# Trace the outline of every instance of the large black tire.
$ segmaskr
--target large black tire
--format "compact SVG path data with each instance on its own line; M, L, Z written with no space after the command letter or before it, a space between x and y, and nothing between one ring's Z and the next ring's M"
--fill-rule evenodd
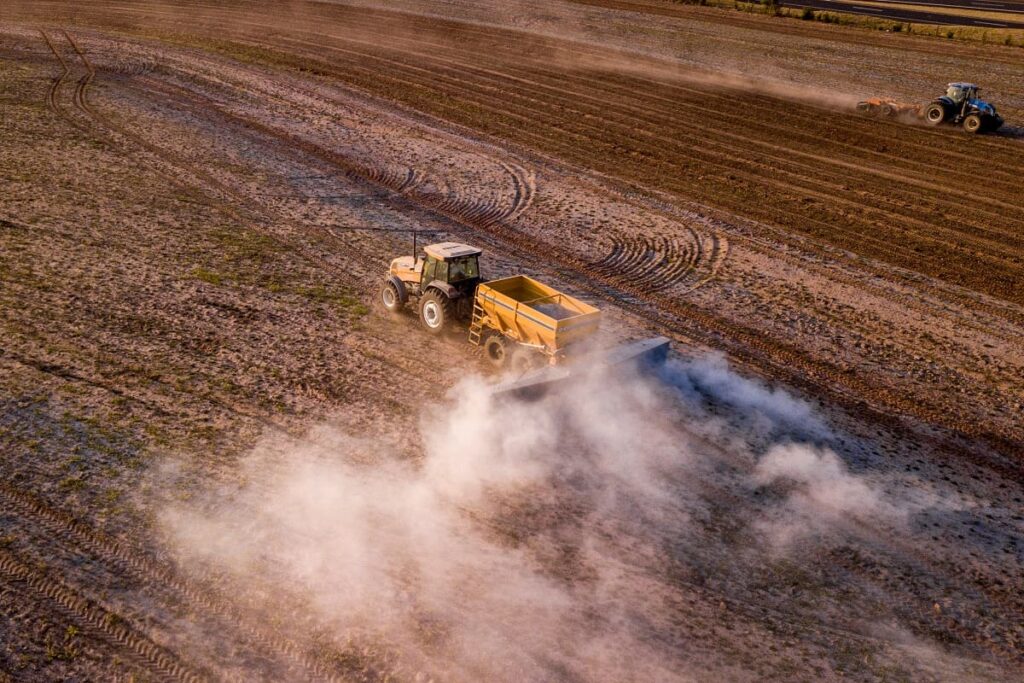
M890 104L887 103L880 106L880 115L887 118L892 118L896 116L897 112L895 108Z
M940 103L935 103L928 105L924 112L924 120L930 125L938 125L942 123L946 120L947 116L946 108Z
M963 125L965 132L972 134L976 134L982 131L983 125L983 121L980 115L976 114L971 114L964 118Z
M399 290L392 281L386 281L381 290L381 301L384 307L388 312L395 313L399 312L403 307L405 302Z
M452 317L452 304L449 298L436 289L432 289L421 298L419 309L420 313L420 319L424 327L430 332L436 334L442 333Z
M503 368L508 363L510 356L509 342L503 335L496 333L492 333L487 336L484 342L483 347L485 356L492 365L497 368Z

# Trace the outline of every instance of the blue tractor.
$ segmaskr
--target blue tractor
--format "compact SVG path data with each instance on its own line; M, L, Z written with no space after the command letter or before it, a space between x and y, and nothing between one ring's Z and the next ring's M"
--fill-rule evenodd
M938 125L944 123L961 124L966 132L973 134L994 131L1002 126L1003 121L993 105L978 98L978 86L973 83L949 83L946 94L929 103L922 114L929 125Z

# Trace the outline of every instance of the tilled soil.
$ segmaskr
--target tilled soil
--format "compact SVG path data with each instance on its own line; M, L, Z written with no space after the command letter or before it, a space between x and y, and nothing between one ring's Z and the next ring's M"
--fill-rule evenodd
M670 606L671 618L637 640L671 651L678 677L1003 680L1021 674L1021 453L1024 403L1024 228L1018 51L881 35L659 3L516 3L487 14L458 2L401 3L389 10L328 3L24 3L0 9L3 124L0 270L3 470L0 552L0 669L17 681L81 678L420 680L461 676L415 659L385 639L335 632L302 609L302 595L274 599L278 619L266 619L267 596L241 594L217 570L181 571L153 529L154 473L175 465L173 498L187 500L208 481L234 482L238 460L262 434L300 435L327 419L356 432L399 434L399 451L418 459L422 409L440 404L457 376L484 367L460 335L430 339L411 318L389 318L374 304L387 259L410 249L408 235L365 228L417 229L483 246L488 274L531 273L604 309L606 342L665 333L684 356L722 350L744 373L785 385L810 400L835 429L828 445L900 497L921 486L962 503L886 531L844 526L809 555L783 559L746 556L739 520L766 514L767 504L736 483L752 469L714 434L694 438L719 467L700 474L692 517L702 519L700 534L678 537L647 594ZM849 110L856 96L889 82L892 95L923 98L960 74L977 74L1010 121L1004 134L973 139L956 130L861 118ZM511 504L493 534L514 537L569 513ZM551 678L600 678L554 667ZM804 46L829 59L802 60Z

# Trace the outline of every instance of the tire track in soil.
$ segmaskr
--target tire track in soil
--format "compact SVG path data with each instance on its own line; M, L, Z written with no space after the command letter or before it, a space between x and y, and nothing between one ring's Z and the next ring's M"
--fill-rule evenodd
M514 190L511 206L502 216L502 220L513 221L528 210L532 205L536 191L536 176L534 171L528 171L520 165L502 161L500 165L508 173L511 178Z
M465 198L446 177L439 180L445 188L439 195L422 188L425 179L421 170L409 169L405 175L349 157L342 164L338 163L339 155L327 151L316 143L311 143L292 134L270 126L256 119L235 113L220 103L202 94L178 85L157 82L148 77L146 83L171 97L191 99L197 111L214 111L227 120L249 131L255 130L273 139L286 141L290 148L298 149L323 162L325 152L334 158L326 162L333 169L342 168L344 177L363 183L370 182L373 186L387 190L391 196L401 196L411 199L418 204L440 207L445 211L462 216L483 225L513 220L530 209L536 193L535 173L514 163L495 160L488 156L480 155L488 161L497 163L511 179L512 196L508 207L503 207L495 196L485 199Z
M109 538L63 511L56 510L35 497L19 490L9 484L0 482L0 497L4 500L5 510L14 512L33 521L56 538L63 539L84 549L110 567L137 578L141 584L155 584L175 593L190 604L224 620L265 651L277 654L299 671L303 671L315 680L342 683L346 680L344 676L333 671L329 665L304 653L304 645L258 625L236 608L229 599L210 586L204 586L184 578L170 568ZM205 584L211 583L211 574L200 574L200 581Z
M918 311L924 315L933 315L937 305L925 302L919 297L895 291L893 287L880 286L828 265L828 261L845 259L849 262L850 254L838 252L835 248L812 243L808 239L781 232L779 228L734 216L718 216L719 212L708 206L695 204L694 208L713 220L732 226L728 233L729 239L743 244L746 248L763 256L785 261L802 270L812 271L826 279L830 279L907 309ZM1002 301L1003 307L993 309L990 303L979 302L972 298L966 298L962 292L950 291L921 276L907 280L890 271L879 271L878 266L855 257L855 267L866 274L879 273L887 280L896 280L923 293L927 293L944 303L949 302L981 310L1011 325L1024 325L1024 318L1018 314L1013 304ZM624 202L674 221L678 220L675 213L680 207L652 196L645 201L638 200L634 191L616 183L609 183L607 190L615 194ZM1017 347L1024 351L1024 340L1018 335L967 319L960 319L957 324L984 334L988 334L1008 345ZM755 237L754 233L773 232L774 238ZM723 235L721 245L726 253L730 245ZM791 245L807 256L800 256L790 252Z
M454 191L443 204L453 211L475 216L477 220L514 220L531 208L536 192L535 172L529 171L517 164L487 157L497 164L510 176L512 189L510 205L506 210L499 207L496 200L466 199ZM88 105L86 93L96 71L70 36L65 32L66 36L71 43L89 71L86 78L80 80L76 95L76 104L97 121L159 156L165 157L169 154L121 127L113 125L108 119L102 118ZM363 175L399 194L417 190L424 180L421 171L410 168L401 180L395 172L377 167L371 166L363 168ZM189 164L190 170L199 177L203 177L220 191L243 201L248 200ZM170 161L179 166L184 162L176 155L171 155ZM155 84L154 78L146 78L148 82ZM214 105L213 101L207 101L207 106Z
M136 395L105 381L84 375L74 368L0 349L0 359L6 358L12 362L40 373L66 381L80 383L111 394L117 397L137 404L153 414L172 419L183 417L185 413L170 410L151 399ZM255 421L266 428L282 434L291 434L285 426L261 415L247 412L216 397L204 394L188 393L188 397L218 408L243 420ZM151 377L146 377L147 382L157 384L168 390L171 394L183 392L172 384L163 380ZM113 366L126 369L125 366L118 365L115 358L102 359Z
M536 172L524 168L518 164L498 159L492 156L476 151L476 155L499 166L510 178L512 190L508 208L502 208L499 204L502 196L484 199L474 198L466 199L447 178L439 180L446 188L442 198L433 199L451 210L476 216L478 220L513 220L529 210L536 194ZM387 166L370 165L361 163L361 176L398 194L406 194L418 190L427 179L421 170L409 167L404 175ZM208 113L212 109L231 119L230 113L218 102L184 86L159 81L150 77L143 80L153 89L171 98L180 104L182 95L193 101L195 111ZM298 106L294 102L274 93L263 92L262 96L271 98L288 107ZM309 98L323 101L322 94L293 88L298 93Z
M685 226L687 241L681 242L678 238L664 236L650 237L620 232L613 233L610 238L612 245L610 252L603 258L593 264L594 272L617 280L628 280L653 292L659 292L693 280L699 271L707 271L705 276L696 278L696 282L682 291L689 292L701 286L717 275L717 271L724 259L724 250L720 247L723 240L713 233L708 236L707 241L710 245L710 253L706 250L703 237L690 226Z
M134 659L161 679L183 683L199 683L205 679L155 643L145 634L126 625L126 621L117 614L95 601L82 596L60 579L25 564L8 551L0 549L0 572L9 580L21 583L35 593L52 602L101 639L112 642L122 647L132 654Z
M88 127L71 117L59 104L60 90L70 74L71 70L67 62L57 49L45 31L38 30L50 50L60 63L63 72L55 77L46 97L48 108L67 124L82 133L91 133Z
M62 31L87 69L87 74L79 80L75 95L75 105L86 114L101 128L116 136L122 137L166 164L179 171L174 175L157 168L152 169L177 186L189 190L197 190L202 194L206 204L222 211L243 223L248 219L264 225L268 214L281 225L293 225L300 222L261 204L258 211L253 210L249 199L215 178L210 174L177 154L150 143L140 136L113 122L93 109L88 100L88 89L95 77L95 69L77 43L66 31ZM294 252L308 263L319 266L329 272L337 270L318 255L309 251L305 246L276 233L274 239L290 246ZM372 263L375 268L379 265L357 245L346 243L352 255L365 265ZM200 182L193 184L182 180L181 173L192 176ZM310 227L303 224L305 230Z

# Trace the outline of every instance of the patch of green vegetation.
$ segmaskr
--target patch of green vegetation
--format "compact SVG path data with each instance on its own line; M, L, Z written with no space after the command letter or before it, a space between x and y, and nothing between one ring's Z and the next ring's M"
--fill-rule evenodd
M286 250L284 246L272 237L256 231L243 229L218 229L209 234L224 250L224 256L232 260L253 263L260 263L269 261Z
M79 491L85 488L86 482L81 477L72 475L66 478L60 482L59 487L61 490L69 492L75 491Z
M311 286L299 286L291 290L296 294L318 303L327 303L336 305L346 312L356 316L366 315L369 311L367 306L345 289L333 289L321 284Z
M102 503L108 508L112 508L118 504L122 497L122 492L115 489L109 489L102 494L101 499Z
M223 285L227 278L221 274L201 267L197 267L192 269L191 273L192 277L217 286Z

